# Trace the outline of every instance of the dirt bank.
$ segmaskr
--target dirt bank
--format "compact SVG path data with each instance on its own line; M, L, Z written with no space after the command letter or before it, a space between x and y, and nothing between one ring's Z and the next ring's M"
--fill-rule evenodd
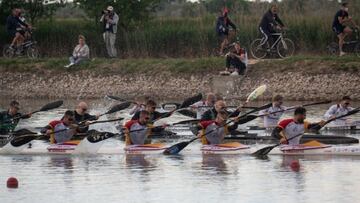
M243 97L255 87L261 84L267 84L269 88L265 95L262 99L267 99L276 93L282 94L289 100L303 100L336 99L345 95L350 95L355 99L360 100L360 90L358 86L360 82L360 59L352 56L340 58L305 56L299 56L284 60L271 60L261 61L251 65L245 77L241 78L236 78L229 76L218 76L217 73L223 69L223 59L219 58L184 59L140 59L112 60L98 59L71 70L66 70L62 66L66 63L66 59L43 59L35 61L30 61L26 59L10 60L0 59L0 70L1 74L0 85L0 94L4 100L5 98L100 98L107 94L122 96L126 98L147 94L159 98L171 99L184 97L199 92L218 91L229 96L238 96Z

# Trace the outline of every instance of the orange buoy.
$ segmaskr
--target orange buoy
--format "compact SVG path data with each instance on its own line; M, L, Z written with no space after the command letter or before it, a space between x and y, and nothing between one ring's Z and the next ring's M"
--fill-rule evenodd
M14 177L10 177L9 179L8 177L7 183L7 187L10 188L18 188L18 180Z
M298 160L293 160L290 165L290 166L293 171L298 172L300 169L300 164Z

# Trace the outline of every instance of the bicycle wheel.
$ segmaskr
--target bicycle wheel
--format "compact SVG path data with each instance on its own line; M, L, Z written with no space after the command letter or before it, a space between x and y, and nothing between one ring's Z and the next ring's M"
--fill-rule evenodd
M250 48L251 54L254 58L258 59L262 59L266 57L267 53L268 53L265 47L266 47L267 43L266 45L261 45L262 39L256 39L251 43Z
M360 43L357 43L354 49L354 53L359 57L360 57Z
M37 59L39 56L39 52L36 46L31 46L27 48L26 53L29 58L33 59Z
M15 50L10 48L10 45L8 44L4 46L3 51L3 56L6 58L10 58L14 57L15 53Z
M278 42L277 47L277 52L280 57L283 58L289 57L293 55L295 51L295 46L293 41L287 38L284 38L282 41Z

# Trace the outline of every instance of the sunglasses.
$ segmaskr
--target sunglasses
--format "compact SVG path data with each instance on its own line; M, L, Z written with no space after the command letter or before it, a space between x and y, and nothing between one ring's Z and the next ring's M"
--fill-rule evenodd
M150 120L150 117L146 117L143 119L147 120Z
M82 111L85 111L83 112L87 111L87 108L82 108Z
M68 118L68 121L72 122L73 120L74 122L74 118Z
M350 105L350 103L343 103L346 105Z

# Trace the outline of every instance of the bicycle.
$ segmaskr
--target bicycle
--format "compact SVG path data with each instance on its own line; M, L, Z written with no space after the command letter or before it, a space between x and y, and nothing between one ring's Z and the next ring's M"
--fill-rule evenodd
M265 43L266 38L264 36L261 38L256 39L251 43L250 48L251 53L253 57L257 59L261 59L265 58L268 54L275 53L277 53L278 56L282 58L286 58L291 56L294 54L295 50L295 46L294 42L290 39L284 37L285 33L285 31L280 32L271 34L273 36L277 36L277 40L273 43L271 47L270 48L269 41L268 39Z
M15 57L24 56L26 55L28 58L35 59L39 57L39 53L38 49L36 45L37 43L33 38L33 29L26 29L25 32L28 32L30 37L23 42L19 47L14 47L16 48L11 47L10 44L6 44L3 48L3 56L7 58L11 58Z
M353 32L355 37L351 40L343 43L343 50L346 52L355 53L359 58L360 56L360 33L359 28L355 27L357 28L352 28ZM331 55L337 55L339 52L339 46L337 42L332 42L326 47L328 51Z

